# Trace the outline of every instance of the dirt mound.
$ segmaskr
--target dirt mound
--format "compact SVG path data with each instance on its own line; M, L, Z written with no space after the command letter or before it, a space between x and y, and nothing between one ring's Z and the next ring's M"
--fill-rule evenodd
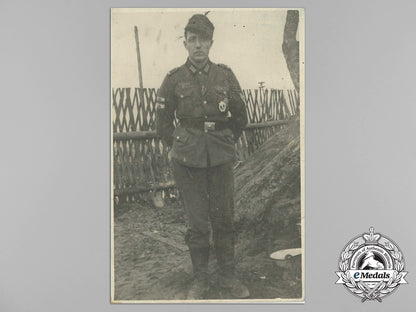
M300 148L299 121L294 120L285 128L281 130L272 137L246 161L238 167L235 173L236 199L236 227L239 234L236 249L238 268L241 276L250 281L252 298L302 298L301 261L300 256L284 261L270 260L269 255L275 251L283 249L301 247L300 223L301 219L300 170Z
M277 236L297 231L296 224L300 222L300 148L299 121L292 121L288 126L277 133L271 138L245 162L236 169L235 176L236 200L236 221L239 232L244 236L251 237L251 239L263 239L266 235L270 241Z
M300 158L299 121L293 121L272 137L256 152L236 169L235 174L236 204L235 208L236 226L238 234L236 249L237 275L248 286L252 299L297 298L302 297L301 276L301 258L297 257L284 261L276 261L269 258L270 253L280 249L301 247L300 233L298 224L300 220ZM149 201L116 207L114 222L115 300L184 300L191 276L191 265L188 252L183 239L186 227L183 210L179 202L171 202L161 209L152 208ZM209 268L211 275L209 299L230 299L216 286L216 264L215 257L211 255Z

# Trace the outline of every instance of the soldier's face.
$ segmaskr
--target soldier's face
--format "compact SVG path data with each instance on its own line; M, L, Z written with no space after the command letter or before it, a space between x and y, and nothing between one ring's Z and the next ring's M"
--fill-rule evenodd
M185 47L188 51L189 57L193 62L198 63L202 63L206 61L209 55L209 52L213 42L213 40L209 38L188 31L184 44Z

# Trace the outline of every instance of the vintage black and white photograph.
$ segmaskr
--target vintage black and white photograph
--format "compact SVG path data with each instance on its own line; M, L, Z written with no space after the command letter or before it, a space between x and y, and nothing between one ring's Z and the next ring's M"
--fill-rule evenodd
M304 9L208 9L118 9L111 9L111 203L111 299L113 303L157 302L303 302L305 273L304 160Z

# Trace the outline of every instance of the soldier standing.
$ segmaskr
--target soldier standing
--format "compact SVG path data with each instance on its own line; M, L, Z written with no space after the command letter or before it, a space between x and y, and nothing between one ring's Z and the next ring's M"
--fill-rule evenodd
M157 132L171 149L174 179L181 195L188 221L188 228L185 239L190 251L193 268L193 280L187 296L189 300L203 299L208 289L208 263L210 244L209 222L211 222L215 253L219 270L218 282L220 287L228 291L233 298L245 298L249 296L249 290L235 278L234 267L234 257L235 232L233 224L234 191L233 170L233 162L235 158L234 144L241 134L247 122L245 105L239 83L230 68L224 65L212 63L209 58L209 52L212 45L214 26L205 15L197 14L191 17L185 29L184 45L189 55L185 64L170 71L165 78L159 90L157 101ZM174 128L175 114L180 123Z

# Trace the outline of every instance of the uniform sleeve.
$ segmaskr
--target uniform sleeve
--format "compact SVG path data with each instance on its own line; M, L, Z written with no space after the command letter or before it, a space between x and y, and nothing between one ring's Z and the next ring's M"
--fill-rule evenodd
M173 124L175 110L175 106L174 99L173 95L171 79L169 75L167 75L164 80L158 92L157 98L156 109L156 129L158 136L160 136L167 146L171 147L173 142L172 134L175 128Z
M245 127L248 121L247 118L245 103L242 91L238 81L234 74L230 69L229 76L228 80L230 85L230 98L229 107L231 114L231 119L230 119L235 140L237 141Z

